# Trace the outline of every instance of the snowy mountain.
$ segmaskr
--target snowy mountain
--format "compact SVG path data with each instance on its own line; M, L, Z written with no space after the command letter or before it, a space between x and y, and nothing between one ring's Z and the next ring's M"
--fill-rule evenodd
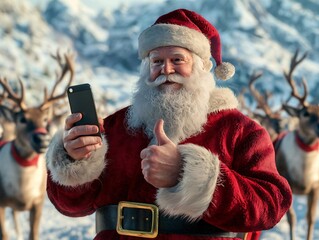
M197 1L167 1L162 4L137 4L133 6L115 10L113 13L102 11L92 16L90 11L83 11L79 14L71 8L67 8L67 4L63 1L51 1L44 12L44 16L47 21L55 30L70 36L75 42L75 47L79 54L89 61L92 67L106 66L121 71L137 72L139 65L137 57L137 37L141 31L152 24L159 15L174 9L182 7L197 11L213 23L219 29L223 44L223 60L233 62L237 69L237 73L232 84L235 91L247 84L247 75L256 69L262 69L264 73L264 79L267 83L267 89L281 93L285 93L285 85L282 72L289 67L289 61L292 55L297 48L302 52L309 51L307 62L297 71L307 78L311 89L319 86L316 77L318 70L319 35L318 31L319 27L318 4L313 1L277 1L238 0L216 1L207 0ZM97 29L104 29L96 34ZM318 95L312 92L313 97ZM91 21L88 20L91 15Z
M248 75L255 70L263 70L264 74L260 84L260 89L272 91L281 100L288 94L287 85L283 79L283 70L288 69L290 59L297 47L301 53L308 51L308 57L296 71L297 77L303 76L307 79L313 101L318 102L319 98L315 91L319 86L319 82L316 77L318 73L319 29L318 3L312 0L303 1L291 0L279 1L259 0L238 0L216 1L207 0L195 1L165 1L160 4L136 4L132 6L125 5L121 8L113 11L106 9L94 10L78 1L55 0L49 1L46 7L40 11L26 2L18 3L14 1L2 0L0 4L2 10L0 23L2 40L0 44L0 67L4 75L14 77L17 73L28 79L31 75L32 79L43 78L43 73L51 77L55 71L52 64L52 60L49 55L57 49L71 49L76 52L78 64L78 80L106 78L105 70L108 76L110 71L117 73L125 72L137 76L140 62L137 58L137 37L141 31L152 24L159 15L174 9L182 7L197 11L213 23L219 30L222 39L223 60L232 62L236 67L237 71L233 80L226 83L237 93L247 84Z
M181 0L165 1L161 3L125 5L115 10L105 9L95 10L85 5L79 0L52 0L43 8L38 8L27 1L11 0L0 0L0 75L14 81L20 76L28 87L28 103L35 104L42 97L44 86L50 87L53 83L58 66L50 55L59 52L73 51L76 55L76 83L88 82L92 84L97 102L107 105L106 113L110 113L121 107L129 104L132 90L137 79L140 62L137 58L137 38L140 32L152 24L158 16L177 8L185 8L199 12L216 26L221 35L224 61L232 62L237 70L232 80L218 84L230 86L237 94L247 85L249 75L255 70L262 70L264 74L257 87L272 92L278 104L288 95L289 89L283 78L283 70L289 69L289 62L295 50L300 48L300 53L308 52L308 57L296 70L296 80L300 81L302 75L307 79L310 91L311 101L319 103L319 79L317 78L319 70L319 3L315 0L193 0L185 1ZM94 215L83 218L71 219L58 213L47 200L42 220L41 239L91 239L94 235ZM305 239L306 213L306 201L304 197L295 198L294 206L298 214L298 239ZM268 240L288 239L288 225L285 218L275 228L264 233L262 239ZM314 239L319 238L319 217L317 217ZM22 214L23 229L28 229L27 216ZM10 239L15 239L12 230ZM12 218L8 212L8 219Z

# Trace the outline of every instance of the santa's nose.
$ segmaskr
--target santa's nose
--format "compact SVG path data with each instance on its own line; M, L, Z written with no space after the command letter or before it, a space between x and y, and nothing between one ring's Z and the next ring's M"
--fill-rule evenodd
M162 74L167 75L174 73L175 73L174 64L167 60L168 61L164 61L161 67L162 67L161 72Z

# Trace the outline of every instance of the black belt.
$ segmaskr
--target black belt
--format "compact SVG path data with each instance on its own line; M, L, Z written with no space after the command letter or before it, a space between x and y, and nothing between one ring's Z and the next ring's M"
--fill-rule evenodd
M159 214L158 219L158 234L177 234L219 237L233 238L238 237L237 233L231 232L226 232L211 225L202 220L194 222L188 222L185 218L179 217L171 217ZM149 209L132 207L124 207L121 211L121 226L124 229L132 230L133 232L138 231L149 232L152 227L152 218L153 213ZM118 205L108 205L97 209L96 214L96 232L98 233L104 230L116 230L117 226L118 218Z

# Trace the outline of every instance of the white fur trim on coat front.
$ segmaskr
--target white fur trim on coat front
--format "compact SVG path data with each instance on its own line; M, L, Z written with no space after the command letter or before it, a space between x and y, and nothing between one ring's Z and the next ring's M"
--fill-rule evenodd
M63 131L58 131L53 138L48 149L46 156L47 166L51 173L51 176L53 181L65 186L70 186L74 187L80 185L90 182L98 178L104 169L105 167L105 162L104 158L107 151L107 145L104 137L102 137L103 141L102 147L93 152L90 157L85 159L79 160L71 160L68 155L64 148L62 139Z
M214 193L220 171L220 163L218 157L203 147L192 144L178 145L183 161L182 175L179 183L175 187L169 188L160 188L157 193L157 203L161 211L165 214L172 216L181 216L186 217L189 221L194 221L200 218L207 209L213 197L213 193Z

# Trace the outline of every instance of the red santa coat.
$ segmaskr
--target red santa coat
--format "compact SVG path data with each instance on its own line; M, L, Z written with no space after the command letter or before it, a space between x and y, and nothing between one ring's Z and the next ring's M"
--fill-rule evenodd
M61 140L54 141L47 154L49 171L47 188L48 196L57 209L63 214L73 217L83 216L91 214L99 207L124 201L140 202L157 204L160 210L170 215L182 215L191 220L201 218L212 225L226 231L239 232L250 232L259 231L271 228L278 223L291 205L292 197L290 188L286 180L278 174L275 164L273 146L269 136L264 128L234 109L219 109L210 113L202 132L183 141L179 145L184 164L181 182L177 192L164 189L156 189L144 180L141 168L140 151L147 147L150 141L142 131L132 134L127 131L125 119L127 107L108 117L104 121L105 137L107 149L104 165L97 165L92 172L99 172L96 177L89 178L81 182L70 179L70 169L75 172L74 167L59 167L59 161L68 161ZM116 231L102 231L94 239L130 240L138 238L117 235ZM197 237L186 235L170 235L160 234L156 239L163 240L198 239L206 240L223 238ZM99 157L95 156L82 164L88 164ZM80 171L78 179L83 178ZM61 174L65 175L63 180L61 180ZM70 166L75 164L70 161Z

